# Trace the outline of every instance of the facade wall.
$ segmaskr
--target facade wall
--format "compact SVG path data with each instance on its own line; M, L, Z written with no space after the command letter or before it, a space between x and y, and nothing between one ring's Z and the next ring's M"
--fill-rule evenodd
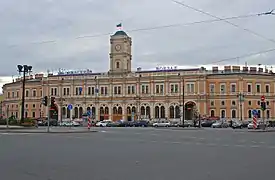
M115 76L109 77L106 75L66 76L50 76L33 82L31 81L26 83L26 97L25 110L28 117L32 118L47 117L47 108L41 105L41 98L45 96L51 97L55 97L59 110L59 119L61 119L61 108L65 109L62 119L77 117L81 116L73 110L67 117L67 105L72 104L74 108L82 109L80 113L85 113L88 107L96 109L95 114L95 119L100 119L100 117L117 120L122 118L126 119L133 114L129 112L129 108L134 111L135 118L140 114L143 107L143 117L148 118L149 110L151 118L159 117L162 118L178 118L170 115L170 106L174 106L174 113L176 108L182 109L182 105L183 83L185 91L184 103L191 102L195 102L198 112L202 115L211 116L211 111L215 111L213 115L228 119L233 118L240 118L242 113L242 119L247 119L251 118L249 110L260 109L259 101L262 95L265 95L268 106L265 117L273 118L275 116L274 93L275 82L273 76L245 74L237 75L233 73L228 75L212 74L199 72L195 73L186 73L183 69L180 76L176 75L180 72L171 72L168 74L163 72L153 73L132 73L127 76ZM22 86L20 82L15 82L4 86L4 112L10 116L12 114L20 118L21 110L21 102ZM240 101L239 94L245 95L243 101ZM159 107L159 116L157 116L156 107ZM78 89L80 87L83 89L80 95ZM100 113L100 109L104 108L104 113ZM144 112L147 107L147 113ZM177 90L174 89L177 85ZM98 89L98 94L95 90ZM108 110L105 112L107 106ZM164 109L161 109L163 105Z

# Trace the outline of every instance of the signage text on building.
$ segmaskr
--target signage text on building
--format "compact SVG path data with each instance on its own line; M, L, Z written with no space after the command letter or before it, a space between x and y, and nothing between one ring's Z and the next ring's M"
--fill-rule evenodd
M162 71L169 70L176 70L177 68L177 66L159 66L155 68L157 69L155 70L159 70L157 71L162 70L160 71L164 70Z

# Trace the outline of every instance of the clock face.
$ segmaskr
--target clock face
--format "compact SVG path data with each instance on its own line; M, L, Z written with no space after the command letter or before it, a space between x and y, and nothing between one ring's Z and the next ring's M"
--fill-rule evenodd
M116 51L120 51L121 50L121 46L120 45L116 45L115 47Z

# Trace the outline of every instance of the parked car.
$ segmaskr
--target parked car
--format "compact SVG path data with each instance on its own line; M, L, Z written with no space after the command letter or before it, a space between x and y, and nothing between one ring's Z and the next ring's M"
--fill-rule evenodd
M242 129L243 127L243 123L239 121L233 121L232 124L232 128L235 129Z
M252 122L248 124L247 128L250 129L254 129L254 125L253 122ZM257 125L256 129L259 129L260 127L258 122L257 121Z
M133 122L133 126L136 127L148 127L149 125L148 121L142 120L137 121Z
M204 120L201 122L201 126L204 127L211 127L214 122L215 124L215 121L211 120Z
M171 126L171 123L167 121L161 121L159 122L153 123L153 127L167 127Z
M96 126L99 127L106 127L108 123L112 123L112 121L110 120L102 120L104 121L100 121L96 123Z
M214 123L213 123L211 127L214 128L227 128L229 126L227 122L217 121Z

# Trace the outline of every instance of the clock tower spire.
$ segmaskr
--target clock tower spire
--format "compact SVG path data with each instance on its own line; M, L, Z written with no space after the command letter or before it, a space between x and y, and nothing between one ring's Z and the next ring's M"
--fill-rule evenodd
M110 41L110 66L109 73L114 74L122 74L131 72L131 66L132 54L131 50L132 42L131 37L128 36L124 31L120 30L117 30L114 35L111 36Z

